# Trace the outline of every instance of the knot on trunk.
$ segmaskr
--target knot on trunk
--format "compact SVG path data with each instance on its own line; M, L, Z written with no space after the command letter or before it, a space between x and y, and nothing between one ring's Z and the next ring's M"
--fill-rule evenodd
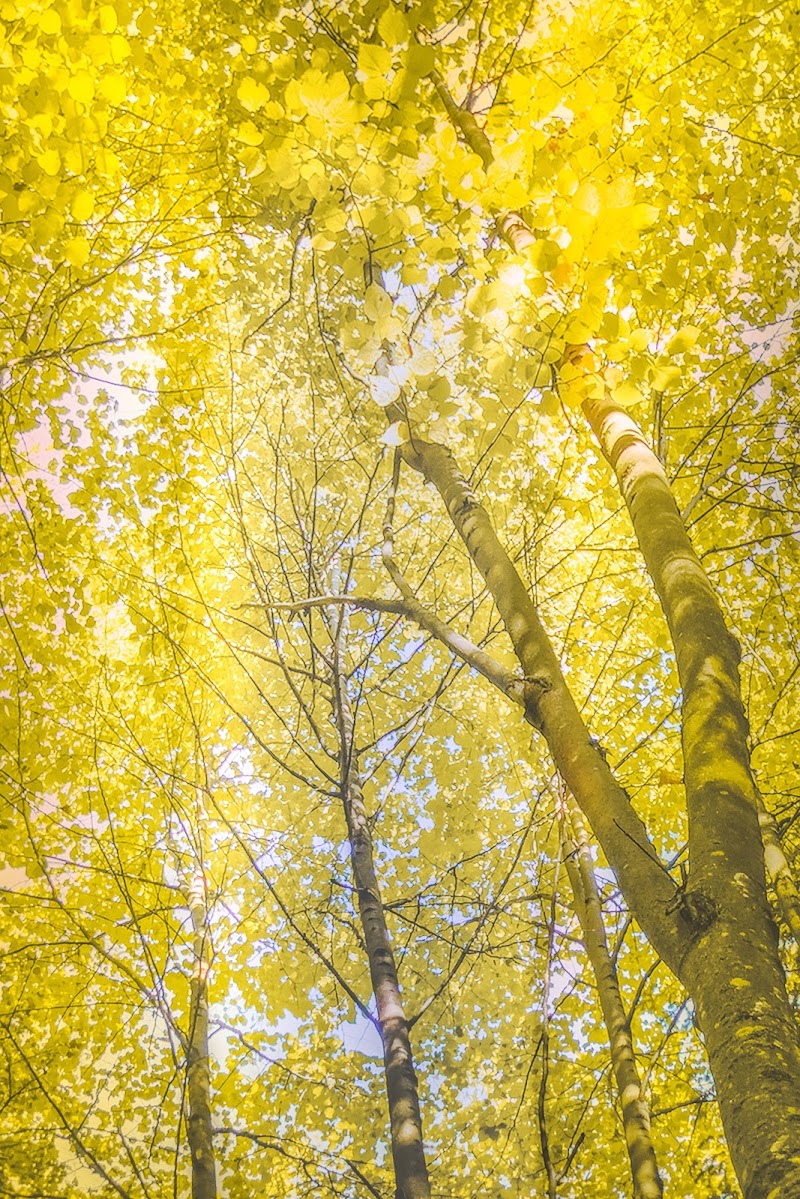
M451 507L451 514L456 524L467 516L471 512L480 507L479 499L465 481L463 487Z
M543 722L539 710L539 706L542 696L551 690L553 685L549 679L542 675L533 675L513 680L507 689L508 696L516 703L523 707L525 720L541 731Z
M665 910L667 914L677 913L681 921L694 933L701 933L711 926L716 919L719 911L718 906L714 899L701 890L688 890L683 887L678 887L672 899Z

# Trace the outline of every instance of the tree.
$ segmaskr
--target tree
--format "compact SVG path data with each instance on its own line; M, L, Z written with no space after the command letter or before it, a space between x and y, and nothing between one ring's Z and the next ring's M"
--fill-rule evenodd
M3 190L6 713L8 996L3 1009L9 1192L160 1194L254 1193L587 1194L608 1186L640 1195L734 1193L727 1152L745 1199L798 1191L794 745L797 420L796 280L782 258L792 244L798 154L789 60L798 17L787 5L756 13L735 3L669 10L363 3L321 9L93 6L6 7L1 104L11 139ZM354 1046L374 1027L382 1036L393 1170L386 1167L383 1075Z

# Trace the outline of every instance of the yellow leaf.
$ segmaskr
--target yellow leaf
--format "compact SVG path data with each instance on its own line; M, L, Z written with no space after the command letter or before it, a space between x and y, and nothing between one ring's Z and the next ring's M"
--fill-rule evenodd
M340 134L354 125L358 114L357 106L349 99L349 84L347 78L342 71L337 71L331 76L326 76L316 69L310 69L298 80L291 81L286 90L287 103L305 109L309 116L317 118L332 131Z
M76 237L69 240L66 244L64 250L64 257L70 264L76 267L81 267L88 261L91 250L90 244L87 238L83 237Z
M675 383L679 382L682 376L682 372L680 368L675 366L664 366L656 369L653 379L653 388L657 391L664 391Z
M237 158L243 167L247 178L253 178L261 174L267 168L267 159L265 154L257 147L247 146L241 148L237 154Z
M428 391L428 396L431 401L438 404L443 404L449 399L451 392L451 387L449 381L446 377L442 376L437 378L435 383Z
M700 328L690 325L681 328L670 340L666 348L668 354L674 355L686 352L693 348L700 334Z
M62 232L64 224L64 219L61 213L52 208L47 210L44 216L37 218L36 222L38 235L40 240L40 244L44 244L54 237Z
M525 371L526 379L529 385L538 389L549 388L553 383L553 370L551 366L542 362L530 361L529 359Z
M136 21L136 26L139 34L144 37L149 37L156 31L156 18L154 12L149 8L145 8L137 14Z
M582 212L595 216L599 213L601 206L601 199L598 187L591 180L582 182L575 192L573 202L575 208Z
M641 392L635 384L627 379L612 390L612 395L616 402L627 407L632 406L639 402L643 397Z
M72 202L71 211L73 218L77 221L81 222L89 220L94 210L95 202L94 196L89 190L83 189L77 193Z
M646 350L653 336L651 330L643 328L638 328L631 332L628 340L630 347L633 351L638 353Z
M392 47L405 45L409 41L410 29L405 17L401 11L393 6L387 6L381 16L378 23L378 32L384 44Z
M547 417L552 418L556 417L559 413L561 404L560 398L555 392L549 391L542 394L538 407L539 411Z
M564 165L558 173L556 180L556 184L559 194L566 198L573 196L578 189L579 183L578 177L574 170L568 165Z
M605 195L605 205L610 208L627 208L633 205L635 193L635 185L632 177L621 177L608 184Z
M252 121L248 120L240 124L235 134L236 139L246 145L253 147L261 145L263 141L263 134Z
M49 8L39 15L38 21L39 27L45 34L54 35L60 33L62 25L60 16L55 9Z
M118 20L116 11L112 5L103 5L99 11L99 24L102 31L106 33L112 33L117 29Z
M597 303L593 302L589 299L585 299L573 316L580 321L592 331L592 334L596 334L600 329L604 315L601 303ZM566 341L570 342L585 341L589 338L577 338L565 337Z
M128 41L121 34L114 34L111 39L111 54L112 60L116 63L122 62L125 59L130 56L131 52Z
M315 115L321 115L326 105L346 98L349 93L349 85L344 73L340 71L329 77L316 68L308 69L299 79L293 80L287 88L287 98L296 92L299 103L305 106L307 110Z
M53 148L49 148L41 154L37 156L37 161L42 170L46 174L50 176L56 176L59 172L61 165L61 160L59 152Z
M649 204L635 204L631 210L630 215L633 227L638 230L649 228L658 222L661 215L660 209L653 205Z
M434 47L421 44L417 42L412 42L404 58L406 68L411 78L422 78L428 75L434 68L436 64L436 56Z
M386 47L367 43L363 43L359 46L358 55L358 69L368 77L383 76L392 68L392 54Z
M579 409L586 398L585 394L580 384L576 381L574 384L570 384L561 388L560 393L561 402L569 409Z
M408 362L409 370L420 380L432 375L429 386L433 386L437 364L436 356L431 350L416 346Z
M392 311L392 299L380 285L373 283L367 287L364 304L364 313L371 320L376 321Z
M602 399L605 393L605 386L602 377L595 372L585 377L581 385L583 389L585 397L591 399Z
M70 175L76 176L83 175L89 168L89 155L85 147L78 143L64 143L60 146L63 168ZM98 146L98 154L102 148Z
M582 252L582 244L592 233L595 223L595 218L591 213L579 208L571 208L563 214L563 223L572 239L568 248L570 255L578 258ZM581 249L578 253L574 253L573 242L581 243Z
M116 180L120 171L120 165L119 160L115 153L106 146L102 146L97 149L95 156L95 162L98 173L102 176Z
M126 79L122 75L115 73L104 73L100 80L98 89L100 94L113 105L118 105L124 100L127 94L127 84Z
M95 78L102 81L104 68L111 60L111 39L105 35L100 33L91 35L84 44L83 48L85 53L99 70L95 71Z
M266 105L269 100L269 92L265 85L248 76L241 81L237 90L237 99L248 112L255 112Z
M95 91L94 80L91 74L85 71L82 71L73 76L69 81L67 88L68 93L73 100L84 104L90 104L94 97Z
M577 316L574 316L569 322L564 332L564 336L567 343L578 344L584 343L588 341L593 337L596 330L593 329Z
M288 190L296 186L299 176L298 164L293 147L286 141L284 144L271 148L267 154L269 168L276 183L281 187Z
M502 277L483 287L481 297L484 309L488 311L497 308L507 312L513 307L518 295L517 289L519 285L504 273Z

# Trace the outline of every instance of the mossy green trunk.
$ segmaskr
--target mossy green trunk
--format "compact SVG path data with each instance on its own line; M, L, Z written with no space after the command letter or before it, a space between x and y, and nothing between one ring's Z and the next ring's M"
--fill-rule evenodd
M671 632L683 696L682 734L689 833L689 873L686 886L673 906L689 942L673 967L695 1002L698 1024L704 1036L730 1152L746 1199L787 1199L800 1194L800 1056L797 1027L787 997L777 947L777 932L768 906L758 797L749 764L748 731L739 685L739 647L729 631L714 591L689 541L663 467L628 414L607 398L586 404L586 414L616 477Z

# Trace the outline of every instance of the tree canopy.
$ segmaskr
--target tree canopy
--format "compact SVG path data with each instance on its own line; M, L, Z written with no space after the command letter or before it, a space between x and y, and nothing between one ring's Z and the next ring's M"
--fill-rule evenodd
M349 0L293 6L117 0L0 0L2 486L0 840L0 1193L20 1199L336 1196L356 1199L627 1195L790 1199L800 1193L800 1050L797 1043L800 630L798 626L798 195L797 6L540 0Z

